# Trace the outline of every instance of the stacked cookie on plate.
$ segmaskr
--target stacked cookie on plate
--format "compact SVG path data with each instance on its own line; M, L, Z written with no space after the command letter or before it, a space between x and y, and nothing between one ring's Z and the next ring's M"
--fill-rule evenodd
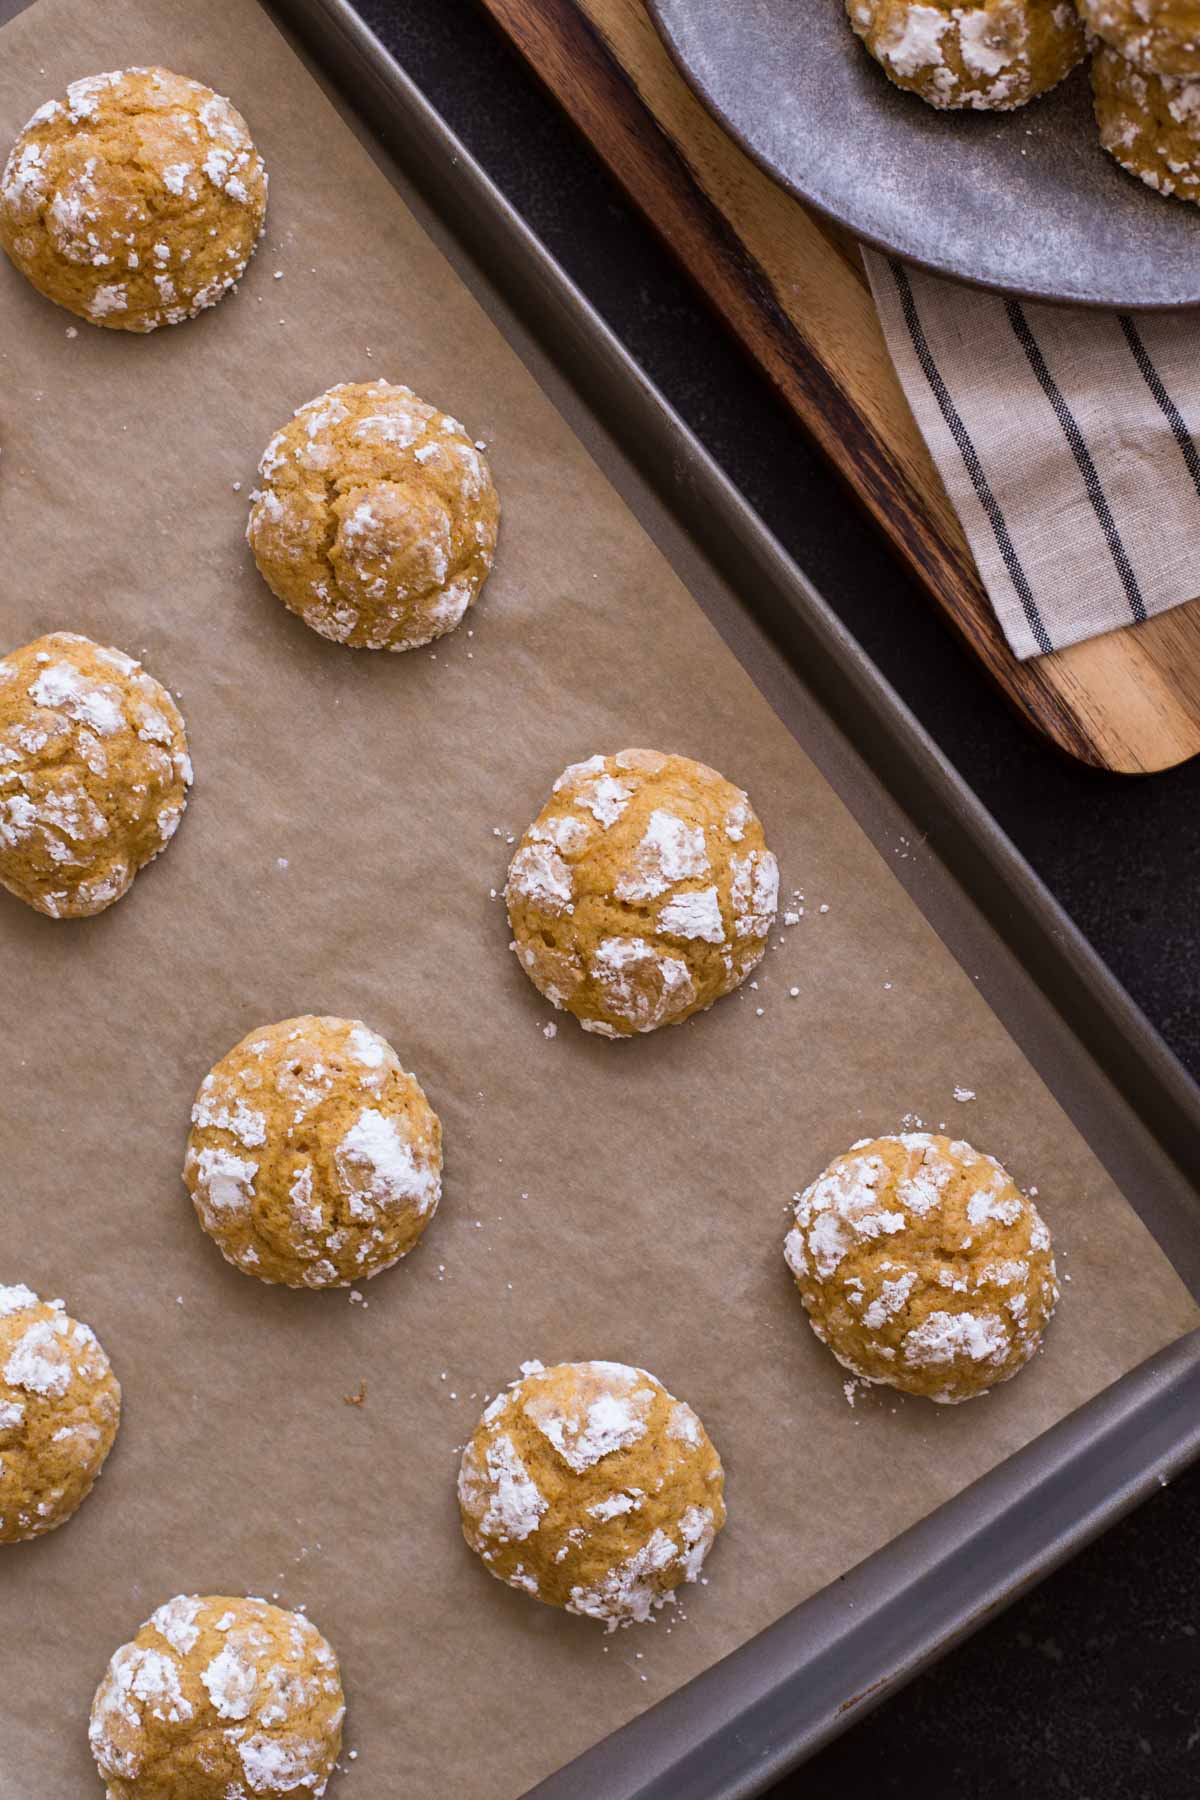
M1100 41L1092 68L1097 118L1104 146L1125 169L1164 194L1200 203L1200 3L1196 0L1079 0L1081 14Z
M1200 0L1013 0L845 0L852 27L892 81L940 110L1012 111L1054 89L1087 55L1090 35L1097 49L1091 73L1101 142L1123 168L1163 194L1200 202Z

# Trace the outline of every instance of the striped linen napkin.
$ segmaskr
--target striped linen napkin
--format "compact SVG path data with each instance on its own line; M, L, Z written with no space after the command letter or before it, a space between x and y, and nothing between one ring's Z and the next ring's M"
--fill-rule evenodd
M1036 305L962 287L865 249L867 269L890 351L906 395L969 540L991 601L1013 652L1021 661L1148 618L1200 595L1200 327L1195 314L1124 315Z

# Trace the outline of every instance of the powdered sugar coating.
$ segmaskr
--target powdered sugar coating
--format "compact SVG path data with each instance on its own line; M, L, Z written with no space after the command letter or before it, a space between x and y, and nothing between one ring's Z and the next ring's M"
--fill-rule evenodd
M456 627L481 590L494 563L500 506L485 460L461 425L402 385L343 383L302 406L266 447L259 467L263 485L254 495L246 534L260 571L275 595L320 635L353 648L399 651L423 647Z
M8 673L0 685L0 884L50 918L86 917L102 911L126 893L139 869L158 855L177 830L192 777L183 720L169 692L132 659L75 633L57 632L7 654L2 666Z
M0 244L40 291L92 324L138 332L184 321L219 300L240 278L264 228L268 179L243 119L230 102L194 80L160 68L135 67L74 81L62 97L41 105L18 136L0 179Z
M493 1575L543 1601L604 1622L609 1628L646 1620L684 1582L695 1581L725 1517L721 1464L696 1414L643 1370L610 1361L556 1365L526 1364L521 1378L489 1404L463 1456L457 1487L465 1537Z
M414 1246L437 1208L441 1192L441 1124L415 1078L404 1070L388 1042L359 1021L307 1016L253 1031L204 1078L194 1103L184 1176L202 1224L233 1264L265 1281L305 1287L346 1286L387 1269Z
M1161 194L1200 204L1200 73L1177 77L1146 73L1131 65L1115 50L1101 46L1093 60L1092 75L1096 116L1103 146L1122 167Z
M178 1596L158 1609L131 1640L115 1652L93 1700L89 1733L92 1751L110 1800L171 1800L182 1792L191 1800L250 1800L250 1795L320 1800L340 1750L345 1705L336 1656L310 1620L255 1598Z
M761 960L778 905L778 868L746 795L710 768L684 757L634 749L573 763L556 781L549 802L525 834L511 861L505 892L516 952L528 976L553 1005L573 1012L585 1030L610 1039L632 1036L685 1020L737 986Z
M1197 0L1078 0L1081 14L1091 31L1119 54L1126 63L1145 73L1181 79L1200 76L1200 5Z
M107 1357L90 1328L68 1316L60 1301L43 1302L26 1286L0 1287L0 1544L23 1541L51 1532L71 1517L88 1495L112 1447L120 1417L121 1390Z
M795 1201L795 1221L783 1250L817 1335L855 1375L948 1402L968 1399L1018 1372L1038 1348L1059 1295L1049 1234L1032 1201L1020 1193L1002 1166L963 1142L918 1131L863 1142L836 1160Z
M940 109L1012 111L1058 84L1085 55L1085 36L1071 0L845 0L852 27L892 81Z

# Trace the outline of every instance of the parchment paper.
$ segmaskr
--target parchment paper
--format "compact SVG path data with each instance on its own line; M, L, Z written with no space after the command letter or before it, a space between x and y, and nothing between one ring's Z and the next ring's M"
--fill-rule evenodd
M198 774L181 834L120 905L94 922L55 925L0 895L2 1280L27 1282L95 1325L126 1388L124 1427L98 1490L74 1522L46 1541L0 1552L0 1797L75 1800L96 1790L83 1729L108 1654L176 1590L258 1592L307 1607L341 1652L349 1698L347 1796L512 1796L722 1656L1195 1322L1195 1307L1150 1237L896 882L551 407L253 1L41 0L0 34L0 139L72 77L132 62L164 61L235 96L272 172L270 232L238 294L199 321L142 340L80 327L0 268L0 521L4 647L65 627L136 652L182 699ZM627 1045L601 1044L551 1016L508 953L500 889L509 849L565 762L632 743L684 750L748 786L805 915L749 987L694 1024ZM908 1110L977 1141L1038 1189L1071 1278L1044 1356L1005 1390L955 1411L873 1394L847 1406L840 1371L809 1332L779 1254L789 1196L855 1137L898 1125ZM266 1288L228 1268L198 1228L178 1175L192 1094L208 1066L253 1025L310 1009L360 1016L385 1033L425 1084L446 1125L447 1197L420 1250L365 1290L369 1305ZM487 1396L530 1358L613 1357L643 1363L699 1410L726 1460L731 1521L699 1586L655 1626L608 1637L490 1580L460 1540L453 1487L458 1451ZM336 381L377 376L408 381L487 440L505 509L499 566L467 629L423 653L383 658L323 644L259 583L241 537L258 452L292 408Z

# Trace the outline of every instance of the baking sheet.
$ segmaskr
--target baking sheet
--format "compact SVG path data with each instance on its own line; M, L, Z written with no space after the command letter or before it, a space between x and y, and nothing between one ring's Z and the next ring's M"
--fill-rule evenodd
M1146 1232L890 874L902 842L872 848L252 0L228 0L207 19L170 0L130 0L99 15L71 0L41 0L0 35L0 138L71 77L132 61L162 60L234 94L274 176L269 234L238 296L195 324L141 341L81 329L0 269L0 517L5 645L65 626L136 651L181 696L198 771L193 805L173 847L110 915L67 927L0 905L7 1025L0 1048L0 1140L7 1278L62 1296L100 1331L126 1388L125 1425L98 1492L71 1527L0 1561L0 1682L22 1702L0 1718L0 1797L72 1800L94 1788L82 1727L106 1656L162 1598L180 1589L261 1591L307 1607L342 1653L349 1694L347 1793L512 1795L707 1666L1189 1326L1197 1310ZM509 848L568 759L638 741L686 750L749 787L805 914L748 988L697 1023L630 1045L597 1044L550 1015L509 956L499 889ZM975 1139L1037 1186L1071 1278L1044 1357L989 1399L951 1412L874 1394L847 1407L838 1370L808 1333L779 1255L788 1196L849 1141L912 1113ZM307 1009L358 1014L385 1032L424 1082L447 1128L447 1199L418 1252L365 1290L369 1304L265 1289L228 1269L197 1228L178 1176L190 1097L209 1064L252 1025ZM644 1363L700 1410L728 1464L731 1519L701 1585L655 1627L609 1639L490 1581L460 1541L452 1489L458 1451L487 1395L529 1357L615 1356ZM466 632L413 656L367 659L319 642L262 589L239 537L258 450L289 410L336 379L408 380L487 439L506 510L498 568Z

